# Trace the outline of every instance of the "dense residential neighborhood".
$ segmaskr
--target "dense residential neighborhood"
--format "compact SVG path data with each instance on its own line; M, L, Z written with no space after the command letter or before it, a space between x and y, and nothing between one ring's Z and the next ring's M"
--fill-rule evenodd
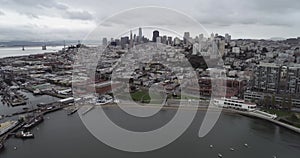
M223 36L216 34L211 34L209 38L201 34L195 37L190 37L190 32L185 32L182 38L163 35L159 36L159 31L155 30L151 40L142 35L141 27L137 36L131 30L129 36L108 40L104 37L100 46L90 46L79 43L65 48L57 52L10 57L0 59L0 85L2 102L10 106L20 106L28 103L27 98L20 90L25 90L35 95L46 95L61 99L60 101L49 104L39 103L36 109L25 109L21 112L12 115L17 115L34 111L40 111L44 113L65 107L76 100L82 101L86 104L102 105L112 101L115 103L133 101L143 104L160 104L164 106L173 107L182 99L187 106L193 101L200 101L200 107L207 107L210 99L216 106L241 111L249 111L249 113L240 113L272 120L277 119L279 124L283 122L289 125L300 127L300 120L298 112L300 111L300 51L299 47L300 38L277 41L267 40L231 39L231 35L227 34ZM75 107L71 115L80 108ZM11 117L7 115L0 118Z

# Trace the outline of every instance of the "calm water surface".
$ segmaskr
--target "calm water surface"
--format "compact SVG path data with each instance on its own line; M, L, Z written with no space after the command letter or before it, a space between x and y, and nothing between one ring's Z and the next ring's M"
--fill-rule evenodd
M18 56L34 54L39 54L49 52L56 52L60 50L62 50L63 46L47 46L47 50L42 50L42 47L25 47L25 49L23 52L22 47L0 47L0 58L14 56Z
M81 121L77 113L71 116L67 116L67 111L63 110L47 115L45 121L32 131L36 138L28 140L23 140L12 138L6 143L6 149L0 155L1 158L81 158L96 158L100 157L109 158L138 158L169 157L174 158L191 157L216 158L218 153L222 153L223 157L234 158L272 158L274 154L279 158L298 158L300 154L300 135L265 121L245 117L233 114L223 113L213 130L204 138L198 138L198 132L205 112L199 111L190 128L179 138L168 146L158 150L144 153L132 153L120 151L109 147L97 140L90 134ZM160 112L150 119L145 119L142 121L133 121L119 109L113 107L105 108L106 114L112 118L112 120L122 124L126 123L127 127L141 129L149 129L164 124L166 120L170 120L176 111L172 110L168 110ZM248 148L244 147L245 142L250 146ZM212 149L208 146L211 144L215 146ZM236 151L230 151L231 146ZM13 150L15 145L18 150Z

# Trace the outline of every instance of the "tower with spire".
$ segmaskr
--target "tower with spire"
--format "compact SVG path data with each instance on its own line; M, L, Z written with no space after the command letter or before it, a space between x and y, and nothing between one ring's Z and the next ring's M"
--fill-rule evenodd
M133 46L133 39L132 30L130 30L130 48L134 47Z

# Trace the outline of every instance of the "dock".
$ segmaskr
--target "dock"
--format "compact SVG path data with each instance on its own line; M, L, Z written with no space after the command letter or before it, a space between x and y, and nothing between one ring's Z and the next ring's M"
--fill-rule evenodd
M69 112L68 115L72 115L78 111L79 109L77 106L76 108Z
M9 117L23 114L30 113L35 113L35 117L30 120L26 122L20 119L18 125L8 131L0 137L0 144L4 145L5 141L11 136L12 136L16 133L21 129L25 129L25 127L24 126L29 123L33 120L37 118L37 117L41 117L56 111L60 110L69 106L70 106L70 104L66 104L58 102L53 102L51 103L47 104L46 103L44 107L39 107L31 110L27 110L19 112L17 112L11 115L4 117ZM40 124L41 122L37 123Z

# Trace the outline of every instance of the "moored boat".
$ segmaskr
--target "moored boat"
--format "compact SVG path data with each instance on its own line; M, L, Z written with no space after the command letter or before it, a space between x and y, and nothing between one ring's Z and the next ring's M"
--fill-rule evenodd
M222 154L218 153L218 157L221 158L223 157Z
M252 111L256 110L256 104L252 103L245 102L244 100L241 100L235 97L227 98L224 97L219 99L214 99L213 103L217 106L219 107L228 108L239 110L246 111Z
M78 110L78 108L76 108L74 109L67 114L70 115L71 115L77 112Z
M44 116L38 116L36 117L35 117L26 124L25 123L24 128L29 129L34 127L40 123L44 120L43 117Z
M15 137L20 138L26 139L27 138L34 138L34 134L28 131L26 132L22 131L18 133L15 135Z
M103 95L105 96L100 96L100 97L96 99L96 105L104 105L110 103L114 102L113 101L113 98L112 97L108 95Z

